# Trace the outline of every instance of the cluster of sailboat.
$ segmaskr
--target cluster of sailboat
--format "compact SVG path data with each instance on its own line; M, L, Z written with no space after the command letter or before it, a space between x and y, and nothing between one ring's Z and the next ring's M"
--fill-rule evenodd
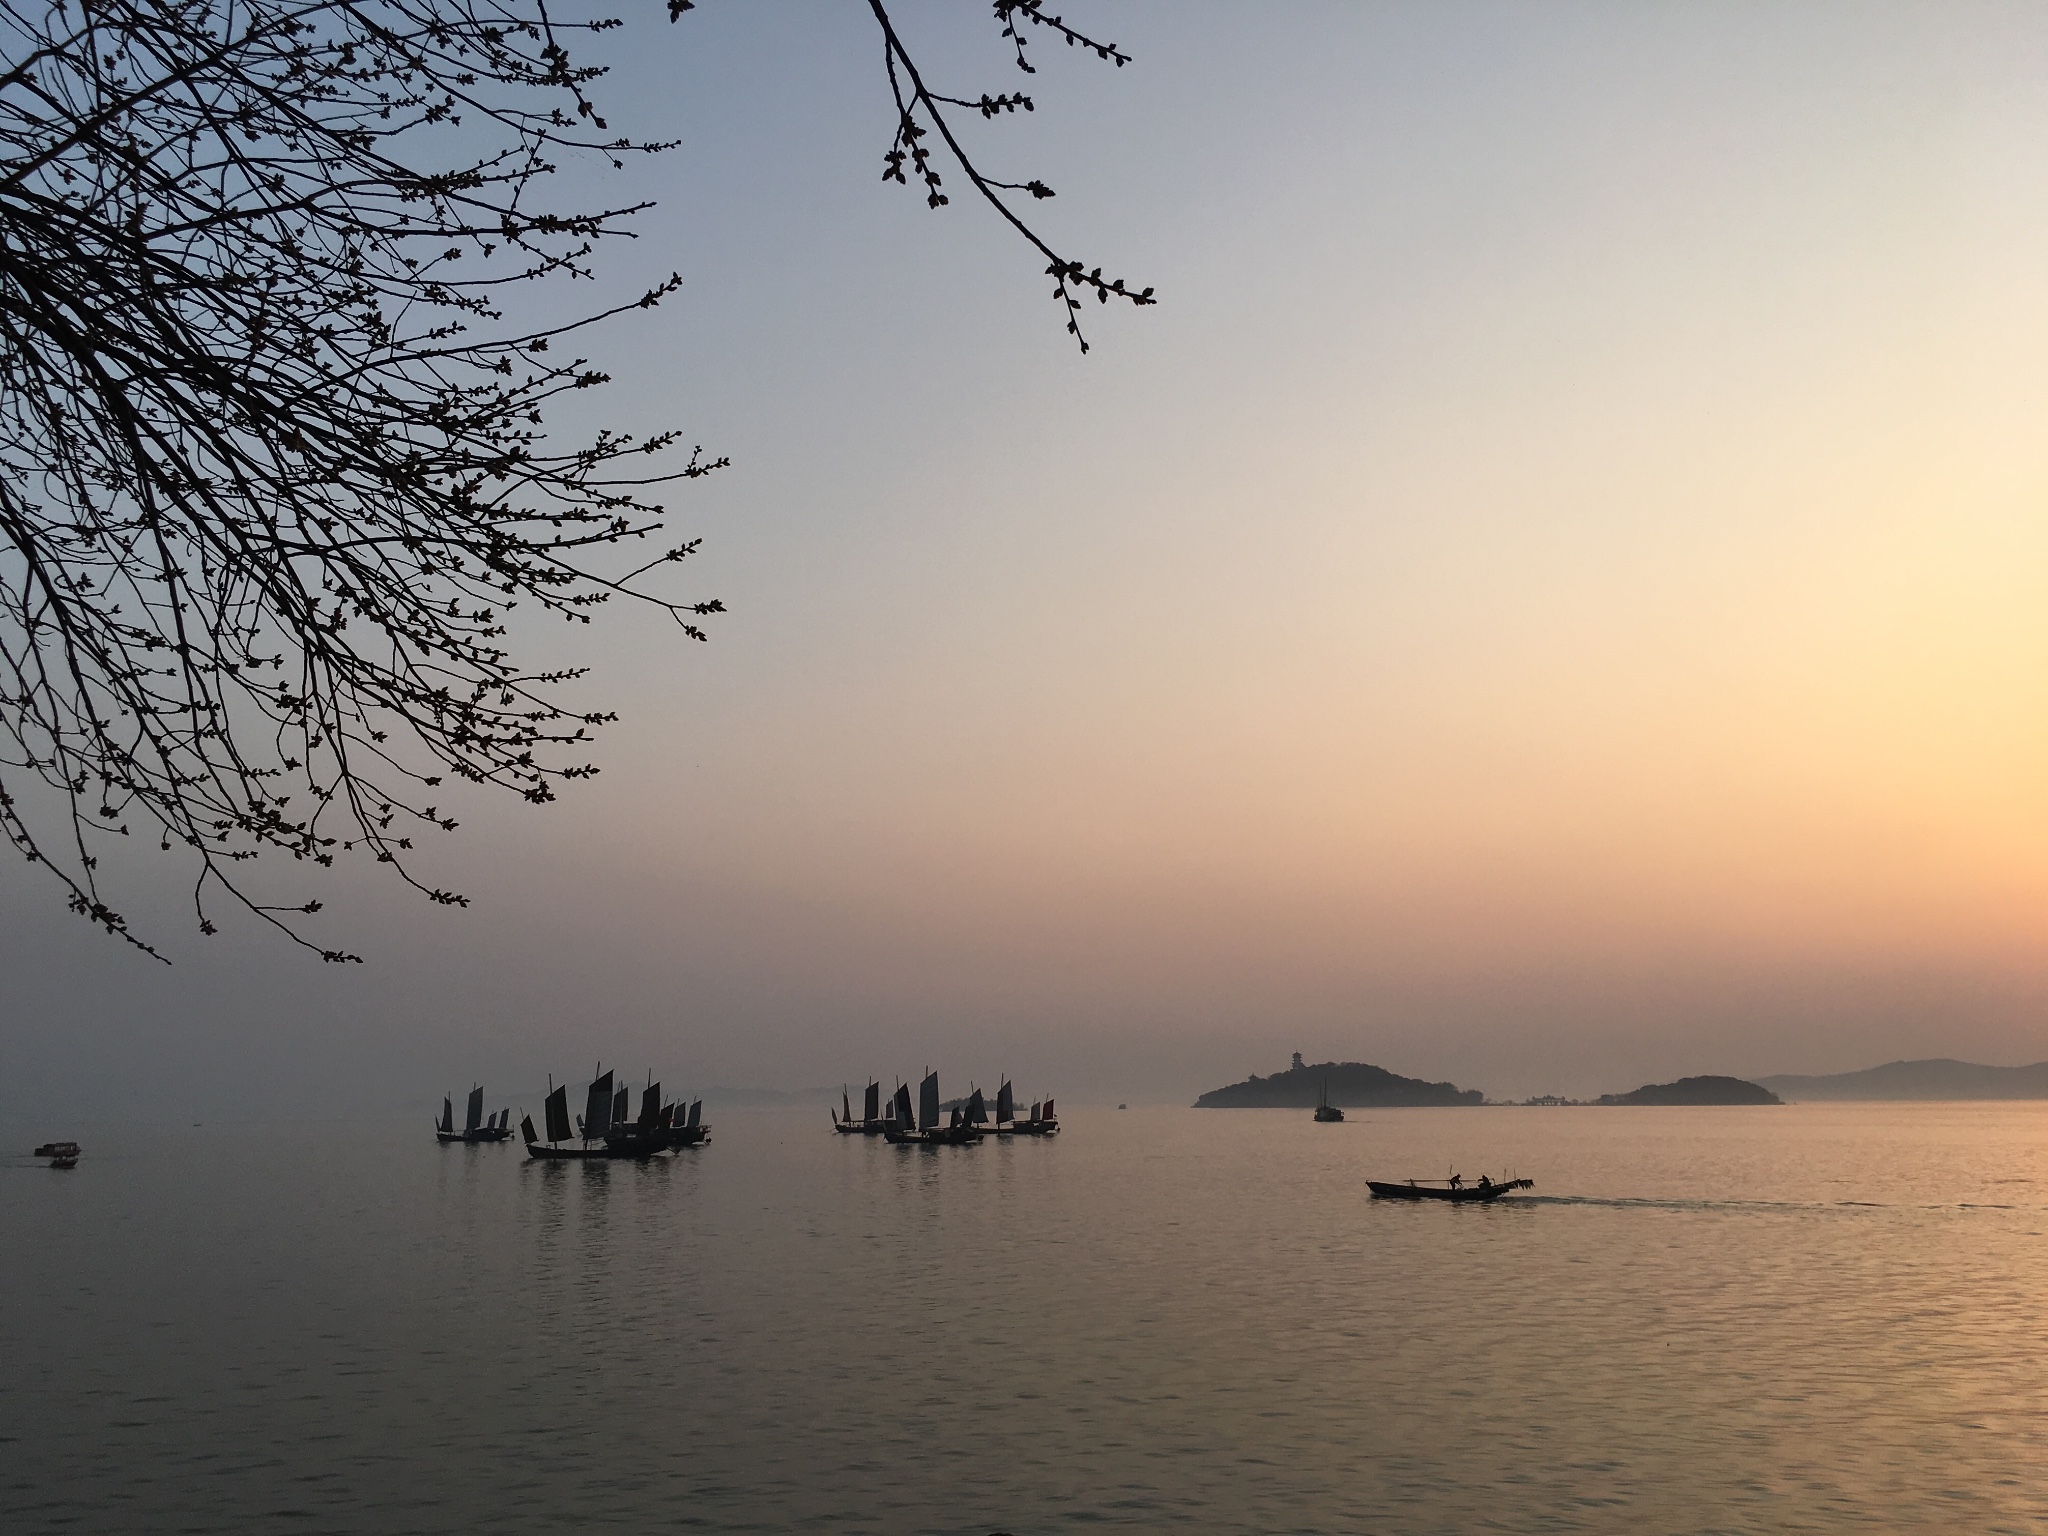
M436 1126L437 1140L441 1142L492 1143L508 1139L511 1134L509 1127L509 1108L497 1112L486 1118L484 1114L484 1089L480 1085L472 1088L468 1096L465 1127L457 1132L453 1122L452 1098L445 1095L441 1119Z
M664 1099L662 1084L651 1079L642 1091L637 1116L633 1109L631 1089L601 1068L588 1087L584 1112L571 1120L566 1086L551 1083L544 1104L545 1137L536 1130L531 1115L522 1115L520 1131L528 1154L535 1159L644 1158L708 1142L711 1128L702 1118L702 1100L674 1101ZM436 1134L440 1142L491 1143L510 1138L509 1108L484 1116L484 1089L479 1085L469 1094L465 1129L454 1130L451 1098L446 1098Z
M588 1087L583 1113L571 1119L567 1086L550 1083L543 1110L544 1132L536 1129L531 1115L522 1115L519 1130L528 1154L535 1159L643 1158L707 1143L711 1128L702 1118L702 1100L666 1101L661 1083L650 1079L641 1092L635 1114L632 1090L600 1066ZM892 1144L973 1145L988 1136L1050 1137L1060 1131L1054 1100L1035 1101L1020 1115L1011 1081L1002 1080L992 1106L978 1086L964 1099L942 1106L937 1072L926 1072L914 1107L909 1086L900 1082L890 1100L883 1102L879 1080L866 1085L863 1114L854 1116L849 1093L843 1089L841 1110L833 1112L833 1128L840 1134L882 1136ZM486 1116L482 1086L470 1090L464 1129L455 1128L452 1096L446 1096L434 1131L442 1143L496 1143L511 1137L509 1107Z
M833 1113L833 1129L840 1134L883 1136L890 1144L973 1145L986 1136L1051 1136L1060 1130L1053 1099L1032 1102L1027 1118L1018 1116L1012 1083L1005 1077L997 1090L993 1118L984 1092L975 1086L966 1098L951 1105L949 1115L942 1124L938 1073L929 1070L921 1082L914 1114L908 1083L899 1083L887 1104L882 1101L879 1080L871 1080L865 1089L863 1114L858 1119L852 1114L849 1091L842 1089L842 1109Z

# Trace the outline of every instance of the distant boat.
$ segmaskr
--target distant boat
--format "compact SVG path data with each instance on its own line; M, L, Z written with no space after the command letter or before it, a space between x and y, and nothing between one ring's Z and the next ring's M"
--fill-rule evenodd
M1027 1120L1016 1117L1013 1088L1006 1077L999 1087L994 1129L998 1136L1044 1136L1056 1133L1060 1127L1053 1113L1053 1101L1033 1102Z
M871 1079L865 1091L863 1116L857 1121L853 1118L846 1089L842 1088L842 1112L834 1117L834 1130L841 1134L882 1135L885 1123L881 1112L879 1082Z
M436 1126L437 1140L443 1143L496 1143L510 1138L509 1108L492 1115L486 1121L483 1110L484 1088L476 1085L468 1096L465 1128L459 1132L454 1128L451 1098L444 1096L443 1115Z
M966 1145L978 1143L982 1135L979 1125L969 1121L968 1110L977 1112L986 1121L985 1102L977 1088L969 1101L967 1111L956 1105L947 1124L940 1124L938 1074L929 1070L920 1087L918 1115L914 1129L908 1121L909 1099L907 1086L899 1086L897 1097L897 1115L882 1133L891 1144Z
M1008 1134L1030 1136L1049 1136L1059 1133L1060 1123L1056 1116L1053 1099L1048 1098L1041 1103L1036 1101L1031 1106L1028 1119L1017 1121Z
M1344 1115L1341 1109L1330 1104L1328 1098L1328 1080L1326 1075L1323 1080L1321 1098L1314 1112L1314 1120L1318 1123L1338 1123L1344 1121Z
M1534 1187L1534 1181L1525 1177L1494 1181L1482 1174L1476 1183L1468 1184L1456 1173L1443 1180L1410 1180L1403 1182L1367 1181L1372 1197L1408 1201L1432 1200L1459 1203L1491 1203L1511 1191Z
M79 1145L73 1141L58 1141L37 1146L32 1155L36 1157L49 1159L51 1167L59 1169L75 1168L81 1155Z

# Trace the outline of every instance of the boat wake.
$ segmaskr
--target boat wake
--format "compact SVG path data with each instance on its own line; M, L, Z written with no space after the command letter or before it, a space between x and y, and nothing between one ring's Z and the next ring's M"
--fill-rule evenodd
M1958 1202L1946 1204L1889 1203L1862 1200L1794 1201L1543 1195L1528 1195L1511 1202L1502 1202L1503 1207L1568 1206L1698 1212L1725 1212L1753 1214L1911 1210L1999 1210L2012 1211L2048 1208L1983 1202Z

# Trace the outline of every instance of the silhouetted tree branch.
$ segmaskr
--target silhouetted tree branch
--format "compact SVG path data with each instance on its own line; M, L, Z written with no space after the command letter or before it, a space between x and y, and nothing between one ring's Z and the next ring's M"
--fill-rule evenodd
M923 142L933 128L970 184L1049 263L1045 273L1055 278L1054 296L1061 305L1068 330L1084 353L1090 349L1081 328L1078 293L1093 290L1101 303L1114 296L1141 306L1154 303L1153 288L1131 291L1123 279L1105 280L1101 268L1060 256L1000 195L1001 191L1023 192L1038 200L1054 198L1054 190L1038 179L1016 184L984 177L956 136L942 108L951 106L977 112L985 119L1007 113L1036 111L1034 101L1020 93L991 96L984 92L975 102L933 93L904 44L882 0L868 0L884 36L886 73L894 98L897 123L895 137L885 157L885 179L908 185L905 164L925 188L929 208L937 209L950 203L929 148ZM1121 68L1131 59L1113 44L1099 42L1066 25L1060 17L1045 15L1042 0L993 0L993 16L1014 48L1015 63L1026 73L1037 73L1027 56L1028 27L1038 27Z
M660 303L680 279L558 326L522 329L502 308L509 289L592 274L591 256L640 206L565 211L541 200L559 154L601 152L614 163L667 147L613 135L588 92L601 71L572 60L568 42L619 22L558 19L538 0L0 0L0 830L96 924L155 954L102 893L101 853L137 833L194 858L194 913L210 933L209 895L236 901L331 961L356 958L305 939L296 918L321 906L260 901L240 867L266 853L326 867L346 853L376 859L437 903L466 900L415 878L407 859L415 830L454 828L444 782L496 785L537 802L596 769L582 758L603 715L572 712L558 698L574 671L532 669L507 650L507 617L516 607L582 624L614 597L655 605L695 640L719 602L665 597L646 580L697 549L689 540L628 563L612 554L665 531L658 487L720 468L699 451L664 469L674 432L642 440L610 429L570 448L550 442L544 411L607 375L560 349L600 320ZM881 4L870 1L885 38L901 148L939 197L919 140L929 122L974 185L1048 260L1076 338L1078 290L1151 301L1057 256L1002 200L1008 187L976 172L929 92ZM995 0L994 12L1020 63L1033 26L1123 63L1028 0ZM39 779L64 814L42 817L17 791ZM1022 97L982 98L983 115L1031 107Z

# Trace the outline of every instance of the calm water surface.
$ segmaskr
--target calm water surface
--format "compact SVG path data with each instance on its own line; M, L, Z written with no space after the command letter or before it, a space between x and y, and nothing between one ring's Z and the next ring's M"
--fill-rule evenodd
M647 1165L540 1166L507 1146L443 1149L419 1126L79 1131L87 1159L70 1175L0 1156L0 1522L7 1530L389 1532L570 1529L1040 1533L1081 1527L1370 1533L2048 1531L2048 1105L1356 1112L1344 1126L1313 1126L1306 1112L1080 1111L1053 1141L923 1151L830 1134L823 1113L720 1115L711 1147ZM1491 1209L1391 1206L1366 1199L1364 1177L1441 1174L1453 1159L1469 1174L1512 1166L1538 1180L1536 1194Z

